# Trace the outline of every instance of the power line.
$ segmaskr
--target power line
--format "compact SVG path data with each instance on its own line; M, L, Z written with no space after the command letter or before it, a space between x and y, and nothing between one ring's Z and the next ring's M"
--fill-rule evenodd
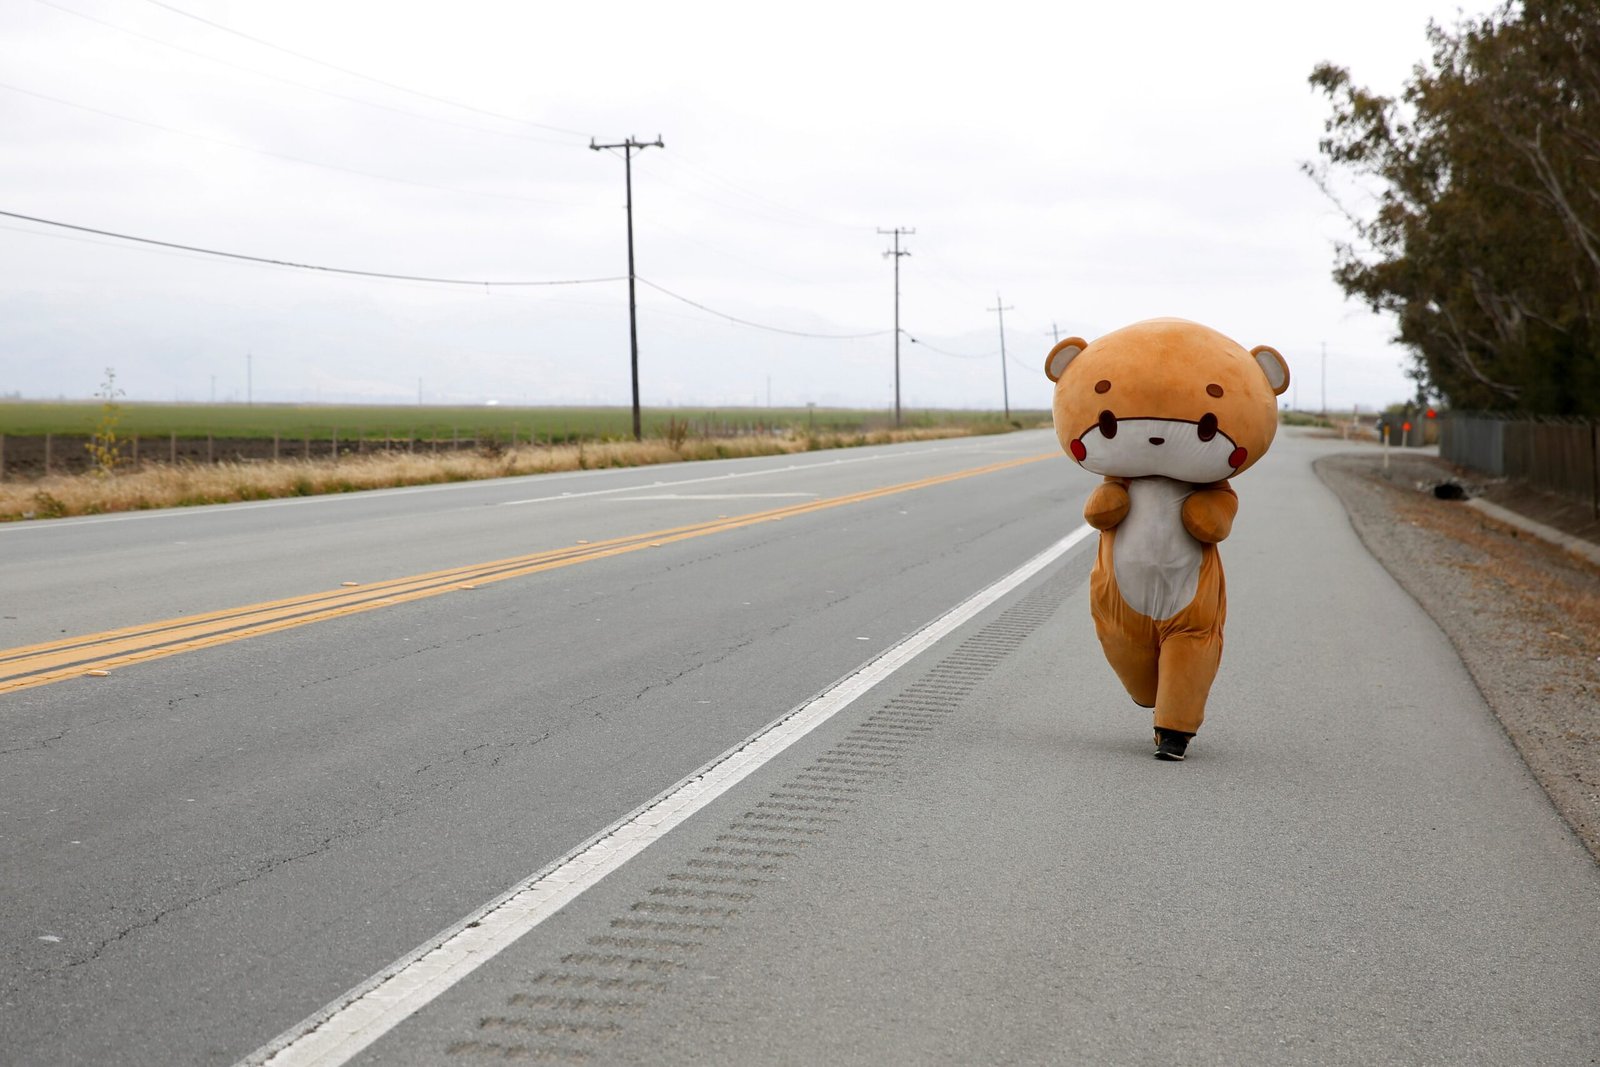
M811 339L838 340L856 340L883 336L890 331L881 331L847 334L827 334L801 331L769 325L737 317L704 305L667 289L644 278L638 277L640 283L692 307L739 325L781 334Z
M925 249L922 255L924 266L923 271L919 276L940 285L944 285L949 292L967 295L974 289L980 288L968 279L959 275L944 265L935 250L932 254Z
M458 194L557 206L575 206L570 203L510 194L466 189L386 175L303 158L179 129L64 99L1 82L0 88L39 99L164 132L251 153L367 178Z
M1030 367L1020 361L1015 357L1006 357L1010 363L1024 373L1033 374L1040 372L1038 367Z
M939 354L958 359L971 360L986 359L995 354L997 350L993 350L980 354L973 354L952 352L928 343L907 333L907 339L911 342Z
M702 240L684 231L662 223L654 219L641 220L641 227L670 234L679 240L695 245L718 256L723 257L787 280L802 284L813 284L817 279L800 277L778 269L767 263L747 257Z
M503 120L581 137L587 135L582 132L535 122L500 113L407 87L328 62L252 35L192 13L159 0L146 0L147 3L229 34L341 73L429 100Z
M566 145L566 142L466 123L341 93L323 87L289 78L215 56L116 24L93 15L60 5L52 0L34 0L39 4L74 16L146 42L266 79L360 105L422 120L499 137L539 143Z
M962 353L952 352L927 343L907 333L907 338L912 344L916 344L938 354L964 360L982 360L987 359L997 354L1002 354L1004 359L1020 371L1026 373L1034 373L1037 369L1028 366L1017 359L1006 354L1000 353L998 349L983 353Z
M335 274L414 282L482 287L541 287L595 284L623 281L626 276L536 281L512 280L479 280L410 275L324 266L218 250L126 234L1 210L0 216L135 243L261 264ZM681 295L639 276L636 281L667 296L704 312L747 327L809 339L852 340L883 336L887 331L846 334L827 334L799 331L756 322L730 315Z
M131 235L1 210L0 216L127 241L225 258L326 273L426 283L483 287L531 287L594 284L625 280L621 276L581 279L530 281L514 280L474 280L411 275L315 265L218 250Z

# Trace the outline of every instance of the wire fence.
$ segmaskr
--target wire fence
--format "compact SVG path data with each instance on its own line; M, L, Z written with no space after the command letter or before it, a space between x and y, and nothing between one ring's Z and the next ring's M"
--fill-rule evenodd
M327 461L376 454L441 454L469 451L497 454L507 448L552 447L610 440L609 434L595 430L569 428L519 431L505 428L494 430L456 430L445 433L378 434L331 431L300 435L240 436L221 434L128 434L117 437L111 464L124 472L154 465L204 465L282 461ZM91 434L47 434L21 435L0 433L0 480L37 478L52 474L80 474L103 465L96 453L97 438ZM658 437L737 437L790 433L791 424L772 421L695 419L671 421ZM825 432L837 429L830 424L815 428Z
M509 449L550 448L631 440L627 408L548 415L519 422L502 419L490 425L379 431L368 425L353 429L332 426L280 433L244 432L236 426L205 431L141 433L118 429L106 453L106 438L90 433L19 433L0 430L0 482L114 469L122 473L158 465L250 464L277 461L332 461L368 455L478 453L493 457ZM775 409L763 414L651 411L645 420L644 437L678 444L685 440L786 436L799 437L869 435L896 428L893 412L850 409ZM907 413L901 427L911 431L954 427L989 433L1005 425L999 412L925 409ZM1037 420L1048 417L1044 412L1015 412L1016 417Z
M1596 518L1600 518L1600 423L1584 420L1505 418L1473 413L1451 413L1442 420L1440 456L1455 464L1498 477L1510 478L1568 498L1589 503Z

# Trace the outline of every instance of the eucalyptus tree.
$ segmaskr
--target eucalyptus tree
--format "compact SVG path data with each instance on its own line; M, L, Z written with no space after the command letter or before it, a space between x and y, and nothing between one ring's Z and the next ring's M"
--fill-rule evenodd
M1354 238L1336 244L1334 277L1349 295L1397 316L1398 338L1412 350L1419 390L1443 397L1456 407L1600 416L1600 0L1522 0L1450 29L1430 24L1431 64L1416 66L1399 97L1385 97L1356 85L1348 70L1331 63L1318 65L1309 81L1332 101L1318 160L1303 168L1345 211Z

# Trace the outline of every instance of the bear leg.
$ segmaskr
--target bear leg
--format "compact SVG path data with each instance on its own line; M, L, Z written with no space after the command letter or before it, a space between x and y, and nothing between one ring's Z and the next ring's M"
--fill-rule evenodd
M1159 728L1190 734L1196 733L1203 722L1206 702L1220 662L1222 642L1220 633L1185 633L1169 635L1160 646L1158 671L1159 681L1155 704L1154 725Z
M1140 706L1148 709L1156 706L1158 701L1159 650L1155 643L1102 627L1097 627L1104 654L1133 701Z

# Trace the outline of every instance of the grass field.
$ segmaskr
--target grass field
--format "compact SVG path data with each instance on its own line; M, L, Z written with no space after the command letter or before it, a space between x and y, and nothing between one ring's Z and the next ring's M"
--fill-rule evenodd
M115 432L120 436L254 438L313 439L449 439L453 437L529 441L617 440L632 437L631 410L623 407L541 407L479 406L467 407L121 403L117 404ZM718 409L644 409L641 421L645 437L666 436L670 420L686 425L690 436L727 436L774 428L833 433L858 433L892 426L892 413L886 410L751 407ZM93 433L106 413L100 402L0 401L0 434L13 436L82 435ZM997 430L1003 422L1000 412L936 409L903 412L903 425L910 428L993 425ZM1013 419L1027 426L1048 418L1048 412L1013 412Z

